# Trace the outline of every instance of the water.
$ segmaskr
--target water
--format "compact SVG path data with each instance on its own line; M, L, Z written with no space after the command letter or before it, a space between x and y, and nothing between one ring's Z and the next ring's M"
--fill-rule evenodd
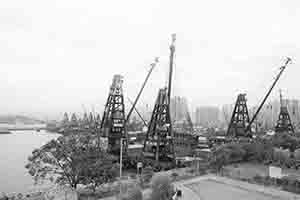
M28 157L34 149L38 148L52 139L57 138L59 134L50 133L41 130L40 132L32 131L12 131L13 134L1 135L0 133L0 192L11 193L23 193L34 189L33 180L27 171L25 167Z

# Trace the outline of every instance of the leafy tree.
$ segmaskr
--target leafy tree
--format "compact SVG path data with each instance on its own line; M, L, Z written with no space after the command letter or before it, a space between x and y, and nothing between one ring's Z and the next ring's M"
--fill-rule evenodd
M174 188L169 177L166 175L155 175L152 179L151 183L151 187L150 200L167 200L171 199L173 194L174 194Z
M284 132L282 133L278 133L273 137L271 141L273 145L277 147L281 147L287 149L288 149L292 152L293 152L298 148L300 147L300 139L296 137L291 135L291 134Z
M129 189L127 193L126 193L124 197L122 197L122 200L141 200L143 199L143 195L140 187L136 186L133 186L135 187Z
M83 178L82 183L86 185L89 185L91 189L95 192L95 189L103 184L113 181L119 176L119 165L115 163L115 158L108 154L103 152L100 152L96 161L92 159L88 161L87 165L89 166L81 171L81 175Z
M151 168L153 167L148 166L146 167L142 170L142 178L143 182L147 183L150 182L151 179L154 173L153 169Z
M255 141L257 142L250 143L246 143L242 145L242 149L243 148L245 152L244 161L254 161L258 162L269 161L272 159L273 151L273 147L270 142Z
M213 155L210 161L212 166L213 166L219 171L221 170L223 166L231 163L238 162L243 160L246 153L241 144L231 143L227 144L225 144L219 147L213 151Z
M26 166L30 174L34 179L35 183L42 182L46 180L59 184L66 185L76 188L78 184L93 185L94 187L114 179L117 175L115 171L116 166L115 164L115 159L103 150L96 148L96 138L88 134L76 135L72 134L68 136L62 136L57 139L52 140L40 148L33 151L31 156L28 159L28 163Z

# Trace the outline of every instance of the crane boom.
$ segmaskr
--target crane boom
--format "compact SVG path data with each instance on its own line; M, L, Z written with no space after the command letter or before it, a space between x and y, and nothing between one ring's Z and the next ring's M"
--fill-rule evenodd
M137 109L135 106L134 109L135 111L143 122L146 127L148 127L148 125L144 119L141 114ZM129 102L133 105L133 102L128 98L127 98Z
M278 75L276 77L273 83L267 93L257 110L252 118L250 122L246 128L246 132L250 131L252 123L253 123L257 116L263 106L265 102L269 96L271 92L281 76L284 71L289 63L291 62L291 58L287 57L287 59L285 63L281 68L280 66L280 71Z
M155 61L149 65L151 65L151 67L145 79L144 83L143 83L141 88L133 104L132 105L132 106L127 116L125 123L128 122L129 119L139 99L148 80L154 68L158 62L158 58L155 58Z

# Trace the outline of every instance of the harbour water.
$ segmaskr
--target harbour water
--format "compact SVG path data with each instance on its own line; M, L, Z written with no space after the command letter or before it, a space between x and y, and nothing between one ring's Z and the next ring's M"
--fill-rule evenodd
M34 131L12 131L12 134L0 135L0 192L9 193L22 193L34 190L35 188L32 177L30 176L25 167L28 157L34 149L38 148L52 139L57 138L60 134L51 133L41 130L40 132Z

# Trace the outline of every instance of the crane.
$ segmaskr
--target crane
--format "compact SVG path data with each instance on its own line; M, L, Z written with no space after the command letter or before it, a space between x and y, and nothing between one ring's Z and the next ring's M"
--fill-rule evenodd
M137 113L139 117L142 121L145 127L146 126L147 128L148 125L146 121L144 119L141 114L137 109L138 108L134 107L135 112ZM129 102L133 105L133 102L128 98L127 98Z
M153 63L149 64L151 65L151 67L145 79L139 92L132 105L132 106L127 115L125 123L128 122L129 119L141 95L148 80L153 70L159 61L158 57L156 57Z
M255 120L257 116L262 108L265 102L269 96L276 84L280 78L282 74L286 68L287 66L292 60L291 58L287 57L287 58L283 66L280 67L280 70L278 74L275 78L275 79L267 93L259 106L257 110L253 116L245 130L246 133L251 131L251 126Z

